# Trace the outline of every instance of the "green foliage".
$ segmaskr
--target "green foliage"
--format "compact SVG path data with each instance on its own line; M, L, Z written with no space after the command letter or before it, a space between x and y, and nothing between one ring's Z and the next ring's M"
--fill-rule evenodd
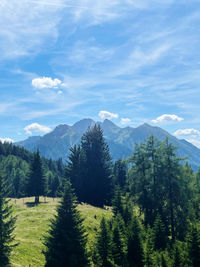
M121 189L119 185L118 185L115 187L114 194L112 201L112 208L114 215L121 214L122 217L124 213L124 208L123 204L122 195Z
M13 246L15 246L13 243L14 239L13 232L15 228L15 224L16 218L12 216L12 207L9 203L9 201L5 198L6 192L6 186L4 181L3 180L2 176L0 176L0 267L4 267L8 265L10 261L10 256Z
M106 221L104 217L103 217L100 224L100 231L97 238L97 246L99 258L99 261L98 266L104 267L108 267L111 266L110 255L111 257L111 237Z
M33 157L33 153L29 152L23 148L18 147L11 144L6 143L2 144L0 141L0 170L2 173L2 175L9 185L9 189L7 193L7 197L13 197L18 198L27 196L26 187L27 177L29 173L29 166L31 162ZM43 164L44 174L47 178L48 182L48 191L47 195L53 197L59 195L63 189L61 186L62 177L64 172L64 166L61 159L57 161L48 160L41 157L42 166Z
M118 266L128 266L127 257L127 238L125 229L125 225L123 220L120 214L119 214L115 217L114 217L112 229L112 257L114 261L114 263Z
M74 146L70 148L70 152L67 164L65 173L65 177L70 180L75 191L77 197L80 202L84 200L84 190L85 192L84 185L84 178L83 180L84 174L84 163L83 152L80 145L78 146L74 145Z
M114 177L116 185L119 185L122 189L126 185L126 181L127 169L126 162L120 159L121 160L117 160L114 165Z
M153 228L153 234L152 236L154 245L154 249L157 250L163 250L167 247L168 241L166 234L166 230L164 225L159 215L158 215L155 221Z
M130 266L141 267L145 266L144 265L144 250L142 237L143 235L142 231L143 231L140 223L137 217L135 216L133 216L132 221L128 229L128 261Z
M102 130L100 126L95 125L94 127L88 129L88 131L83 135L81 143L82 148L84 155L84 162L83 166L84 170L84 175L83 175L85 191L84 197L84 201L93 205L98 206L102 206L107 203L109 203L111 199L112 187L112 170L111 159L108 146L104 139Z
M79 212L77 209L76 199L71 186L70 182L66 182L65 191L61 202L57 210L57 214L54 219L51 220L51 227L49 231L49 235L46 239L45 243L46 247L46 251L44 253L46 258L46 262L45 267L58 266L62 267L67 266L71 267L78 266L87 266L89 261L86 251L86 238L85 231L82 224L83 220L80 216Z
M44 173L41 160L40 158L39 151L35 152L37 153L34 153L33 159L30 166L30 169L28 177L27 186L27 190L28 196L35 196L35 203L39 203L39 196L47 194L46 193L46 178L44 175Z
M200 229L199 225L192 224L191 228L188 235L188 241L189 257L191 261L193 267L199 267L200 265Z

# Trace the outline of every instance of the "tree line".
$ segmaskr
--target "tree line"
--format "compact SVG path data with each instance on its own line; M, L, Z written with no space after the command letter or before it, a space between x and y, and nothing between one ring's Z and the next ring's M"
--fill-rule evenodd
M136 145L132 156L126 160L119 160L113 163L100 126L95 125L84 134L80 144L70 148L70 154L65 169L63 180L64 190L62 199L57 209L57 213L51 223L50 229L45 240L45 248L44 253L46 260L45 266L97 266L134 266L138 267L147 266L192 266L196 267L200 266L200 170L195 174L187 163L183 164L183 159L177 158L176 149L167 139L161 143L152 135L143 143ZM76 206L81 202L85 202L95 206L102 207L106 205L112 206L113 216L111 220L102 219L99 230L96 236L96 241L92 249L88 252L87 243L87 234L83 226L83 221ZM36 152L30 164L27 186L29 195L34 195L38 204L40 195L46 194L47 182L39 152ZM5 197L3 182L0 181L0 216L0 236L6 219L10 217L10 226L6 228L7 233L2 234L8 237L0 240L4 240L0 246L7 249L0 251L0 255L5 263L9 263L9 255L12 248L9 244L13 242L12 234L15 220L11 215L11 209Z

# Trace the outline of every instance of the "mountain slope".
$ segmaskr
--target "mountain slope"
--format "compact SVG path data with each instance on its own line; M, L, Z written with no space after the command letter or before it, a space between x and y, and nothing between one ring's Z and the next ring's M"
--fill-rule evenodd
M178 147L178 155L181 157L188 157L187 162L196 170L200 165L200 149L199 149L190 143L185 140L180 140L170 134L161 128L152 126L147 124L146 123L136 128L129 127L121 128L116 125L112 122L106 119L103 123L101 122L96 122L101 126L103 130L105 139L109 145L111 154L113 159L126 158L130 156L134 149L135 143L141 143L151 135L155 136L161 141L168 137L170 142L175 146ZM92 127L95 123L92 119L84 119L79 121L72 126L65 124L57 126L53 131L47 134L42 137L31 137L24 141L18 142L17 141L16 145L22 146L32 151L39 149L42 155L48 158L57 159L61 157L66 161L69 149L72 145L80 143L81 138L83 134L88 128L88 127Z

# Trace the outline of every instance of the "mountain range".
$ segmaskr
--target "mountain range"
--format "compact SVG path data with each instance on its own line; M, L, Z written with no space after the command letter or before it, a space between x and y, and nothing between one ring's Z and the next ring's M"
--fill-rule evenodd
M109 146L111 155L114 160L121 158L126 158L130 156L133 152L135 143L141 143L151 135L155 136L161 141L168 137L171 143L178 148L177 152L180 157L187 157L187 160L193 169L197 170L200 165L200 149L183 139L181 140L170 134L166 131L159 127L152 126L146 123L136 128L130 127L121 128L109 120L107 119L102 122L97 122L101 127L102 127L105 139ZM86 132L88 128L94 125L96 123L91 119L84 119L77 122L72 126L65 124L58 125L54 130L49 133L42 136L33 136L23 141L17 142L14 144L22 146L31 151L36 151L34 150L39 149L42 156L49 158L56 159L61 158L66 161L69 152L69 148L75 144L80 143L82 135Z

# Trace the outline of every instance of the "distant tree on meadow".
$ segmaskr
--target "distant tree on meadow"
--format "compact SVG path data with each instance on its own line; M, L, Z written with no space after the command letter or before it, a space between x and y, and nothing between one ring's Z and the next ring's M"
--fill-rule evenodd
M38 204L39 202L39 197L46 194L46 186L47 188L46 182L46 178L44 174L44 173L40 156L39 151L35 152L37 153L34 153L32 161L30 165L30 169L27 182L27 192L29 196L34 196L35 198L35 203Z

